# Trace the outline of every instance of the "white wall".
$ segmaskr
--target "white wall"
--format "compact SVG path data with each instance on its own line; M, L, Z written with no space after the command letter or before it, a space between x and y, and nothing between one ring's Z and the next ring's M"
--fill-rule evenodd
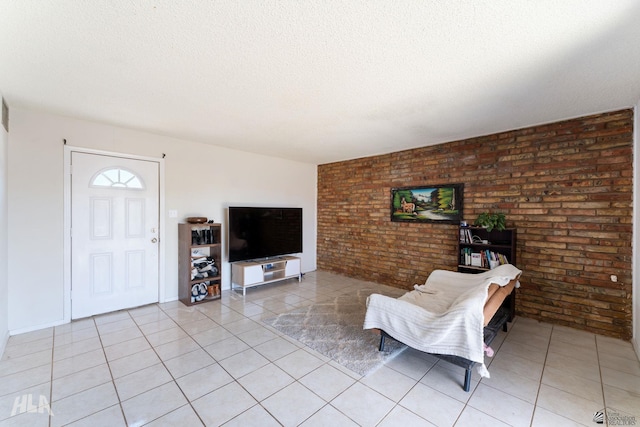
M635 106L634 117L634 179L633 186L634 190L633 221L633 271L632 302L632 309L633 335L632 342L635 348L636 354L640 359L640 258L640 195L639 191L640 187L640 102Z
M7 242L8 238L7 208L8 204L7 182L8 178L7 170L8 158L8 134L0 123L0 356L1 358L7 342L9 334L8 319L8 269L7 256L8 246ZM0 100L3 98L0 92Z
M9 242L9 330L14 333L37 329L62 322L64 305L63 278L63 233L64 229L63 140L72 146L160 158L165 153L165 208L163 213L166 226L164 241L165 252L165 296L167 300L177 298L177 224L189 216L206 216L226 225L225 208L230 205L295 206L304 209L302 271L308 272L316 269L316 231L317 169L315 165L248 153L86 121L22 109L12 108L11 113L11 129L9 151ZM228 288L230 281L230 265L223 262L223 288ZM178 210L178 218L168 218L168 210Z

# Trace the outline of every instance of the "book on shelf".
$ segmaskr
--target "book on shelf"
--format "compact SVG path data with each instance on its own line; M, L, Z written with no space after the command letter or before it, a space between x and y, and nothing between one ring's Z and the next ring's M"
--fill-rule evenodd
M460 243L464 243L468 244L473 242L473 237L469 228L460 228Z
M491 269L498 265L509 264L508 257L504 254L487 249L478 251L471 248L462 248L460 251L460 265L469 266Z

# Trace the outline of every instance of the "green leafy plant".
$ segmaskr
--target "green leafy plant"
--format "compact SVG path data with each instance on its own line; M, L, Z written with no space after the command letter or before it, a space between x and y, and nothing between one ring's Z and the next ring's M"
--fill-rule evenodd
M506 226L506 219L504 213L494 213L484 212L479 214L477 218L474 223L474 225L479 226L486 228L488 232L491 232L494 228L499 231L505 230Z

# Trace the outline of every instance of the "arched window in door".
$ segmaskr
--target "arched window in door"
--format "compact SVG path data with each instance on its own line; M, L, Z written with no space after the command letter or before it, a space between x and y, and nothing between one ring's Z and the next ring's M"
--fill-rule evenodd
M142 178L133 172L121 167L110 167L112 168L107 168L100 171L93 176L90 182L90 187L97 187L119 189L124 189L143 190L145 187Z

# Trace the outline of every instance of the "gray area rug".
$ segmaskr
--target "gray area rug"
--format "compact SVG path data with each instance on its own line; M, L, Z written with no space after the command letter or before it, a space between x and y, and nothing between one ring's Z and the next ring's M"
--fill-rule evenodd
M362 330L366 308L366 298L373 293L379 293L394 297L403 295L406 291L381 285L372 284L371 286L347 292L331 299L281 314L275 317L263 320L264 323L301 342L349 369L363 376L372 372L404 350L406 346L393 340L386 340L384 352L378 351L379 337L370 330Z

